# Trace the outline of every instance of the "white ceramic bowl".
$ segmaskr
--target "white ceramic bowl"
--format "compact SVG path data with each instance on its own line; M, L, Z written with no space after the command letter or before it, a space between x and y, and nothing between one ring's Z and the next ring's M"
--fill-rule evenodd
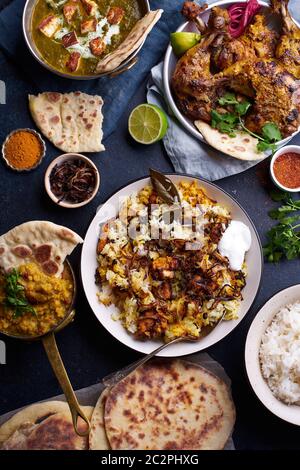
M45 188L48 195L55 203L62 207L73 209L78 208L84 206L93 200L97 193L99 189L100 183L100 175L98 170L96 166L90 159L85 156L81 154L73 153L67 153L60 156L54 159L48 167L45 174L44 181ZM52 192L50 182L50 176L53 168L57 165L59 165L68 160L73 160L75 159L79 159L84 161L90 165L95 172L96 182L94 190L91 196L87 199L80 203L72 203L63 201L63 200L59 202L59 198Z
M118 312L117 308L113 305L107 307L99 303L97 296L99 291L95 281L95 274L97 266L96 253L96 248L102 225L108 220L118 215L120 197L128 196L150 184L150 178L143 178L127 185L110 197L107 201L98 211L90 225L83 244L81 262L81 273L84 290L90 306L98 320L114 337L127 346L137 351L148 354L162 344L162 342L150 340L144 341L137 339L126 330L119 321L113 320L112 315ZM168 175L174 182L199 180L200 184L211 198L228 208L233 218L241 221L248 225L252 236L252 245L246 256L248 271L247 284L243 291L243 299L239 312L239 319L231 321L223 321L207 336L196 342L184 342L170 346L160 353L161 356L169 357L182 356L202 350L216 343L229 334L240 322L248 312L259 290L263 266L263 259L260 241L256 230L250 218L239 204L227 193L215 185L203 179L185 175L173 174Z
M171 45L169 45L166 52L163 71L163 81L166 98L174 114L184 128L200 141L205 142L205 140L200 132L193 123L193 121L184 116L178 109L173 96L171 88L171 81L178 59L174 53ZM209 6L201 15L204 21L207 22L212 8L216 6L227 8L231 5L237 3L234 1L222 0L211 4ZM199 32L193 22L185 22L178 28L177 32ZM276 146L279 148L288 143L293 137L299 133L300 129L290 136L276 143ZM267 11L269 6L268 2L259 0L258 2L262 7L262 12ZM300 25L294 20L296 24L300 27ZM278 30L280 26L278 22Z
M270 163L270 171L273 182L278 186L278 188L284 191L291 192L298 192L300 191L300 187L294 188L290 188L286 187L279 182L275 175L274 170L274 164L278 157L279 157L284 154L289 153L296 153L300 155L300 146L294 145L288 145L283 148L279 149L273 156Z
M259 359L259 352L262 336L272 320L275 314L283 307L288 304L292 304L300 300L300 285L295 285L281 291L271 298L261 309L257 314L248 332L245 349L245 361L247 374L251 385L255 393L264 406L275 415L284 420L290 423L300 426L300 406L286 404L277 399L272 393L262 375Z

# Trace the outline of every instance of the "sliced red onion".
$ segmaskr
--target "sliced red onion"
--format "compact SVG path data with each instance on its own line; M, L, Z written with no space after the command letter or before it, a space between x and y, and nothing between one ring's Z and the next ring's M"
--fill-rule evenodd
M260 7L257 0L248 0L248 2L241 3L241 2L234 4L228 8L229 15L231 20L229 29L230 33L233 38L237 38L242 35L247 27L250 23L257 12L259 11Z

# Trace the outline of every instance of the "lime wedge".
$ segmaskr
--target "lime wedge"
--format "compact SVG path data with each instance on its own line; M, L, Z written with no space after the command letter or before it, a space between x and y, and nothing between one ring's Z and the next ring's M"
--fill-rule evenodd
M170 41L175 55L180 56L182 55L188 50L194 46L200 41L201 37L201 35L197 33L189 32L174 32L176 33L171 33Z
M128 128L130 134L135 141L144 144L149 145L160 140L165 136L168 126L167 116L158 106L150 104L141 104L132 111L129 117Z

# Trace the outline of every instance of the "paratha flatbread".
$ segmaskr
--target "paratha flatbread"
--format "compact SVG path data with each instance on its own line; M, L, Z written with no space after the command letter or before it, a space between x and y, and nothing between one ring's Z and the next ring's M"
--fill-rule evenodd
M109 393L109 389L104 389L99 398L95 406L92 417L91 422L91 430L89 436L89 446L90 450L109 450L110 448L105 429L104 418L104 412L106 400Z
M141 19L137 22L127 37L120 45L116 50L106 56L98 62L96 69L96 73L102 73L109 72L116 69L117 67L135 51L139 48L160 18L163 12L164 11L160 9L155 11L151 11L148 13Z
M31 221L19 225L0 237L0 267L4 272L8 272L13 268L17 268L21 265L31 262L37 263L46 274L58 277L62 274L64 267L64 262L67 255L69 255L78 244L83 242L82 238L70 229L47 221Z
M266 157L265 153L257 151L257 146L259 140L244 132L240 131L235 131L237 137L231 137L227 134L223 134L216 129L213 128L205 122L201 121L195 121L195 125L199 130L208 144L209 144L214 148L221 151L226 154L240 160L251 161L260 160Z
M102 124L103 120L102 111L103 101L101 97L96 95L89 95L78 91L64 94L55 92L48 92L42 93L37 96L29 95L29 106L32 117L40 131L58 148L68 153L89 152L98 152L103 151L106 149L102 144Z
M75 450L88 449L88 438L78 436L74 430L70 411L67 403L58 401L51 401L29 406L16 414L9 420L0 427L0 449L5 450ZM92 415L93 407L85 406L81 408L89 419ZM80 429L84 430L86 425L79 417L78 424Z
M232 431L235 420L235 409L228 389L225 383L207 370L194 364L179 360L165 360L155 359L142 366L112 388L106 400L104 417L106 432L112 450L126 449L149 450L215 450L223 449Z

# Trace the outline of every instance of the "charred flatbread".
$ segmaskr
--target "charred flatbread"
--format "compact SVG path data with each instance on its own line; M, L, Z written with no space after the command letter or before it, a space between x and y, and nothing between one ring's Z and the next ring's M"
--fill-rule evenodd
M35 96L29 94L29 106L32 117L36 125L47 138L58 148L66 152L98 152L106 150L102 143L102 124L103 120L102 111L103 101L101 97L96 95L89 95L78 91L64 94L55 92L45 92Z
M163 360L155 359L142 366L112 388L106 400L104 417L106 432L110 445L112 449L159 450L216 450L223 449L232 431L235 420L235 409L228 388L224 382L207 370L194 364L179 360Z
M91 422L91 430L89 436L89 446L90 450L106 450L110 449L109 443L107 438L104 421L104 413L106 400L109 393L109 389L105 389L101 394L95 406L92 417Z
M257 139L246 133L241 131L235 131L236 136L231 138L228 134L224 134L213 128L205 122L201 121L195 121L196 126L203 136L207 143L211 145L214 148L221 151L226 154L240 160L251 161L260 160L266 157L265 153L257 151L258 138Z
M100 60L97 65L96 70L97 73L102 73L109 72L116 69L117 67L135 51L139 48L160 18L163 12L164 11L160 9L155 11L151 11L138 21L131 31L127 37L116 50L104 57L104 59Z
M68 406L65 402L55 401L51 401L29 406L17 413L9 420L0 427L0 449L5 450L79 450L88 449L88 438L78 436L74 430L70 411ZM92 407L86 406L81 408L90 419L93 409ZM84 430L85 422L79 418L79 429Z
M13 268L17 268L21 265L30 262L36 262L46 274L51 275L60 276L64 268L64 262L67 255L69 255L78 244L83 242L82 238L70 229L47 221L31 221L19 225L0 237L0 269L6 272Z

